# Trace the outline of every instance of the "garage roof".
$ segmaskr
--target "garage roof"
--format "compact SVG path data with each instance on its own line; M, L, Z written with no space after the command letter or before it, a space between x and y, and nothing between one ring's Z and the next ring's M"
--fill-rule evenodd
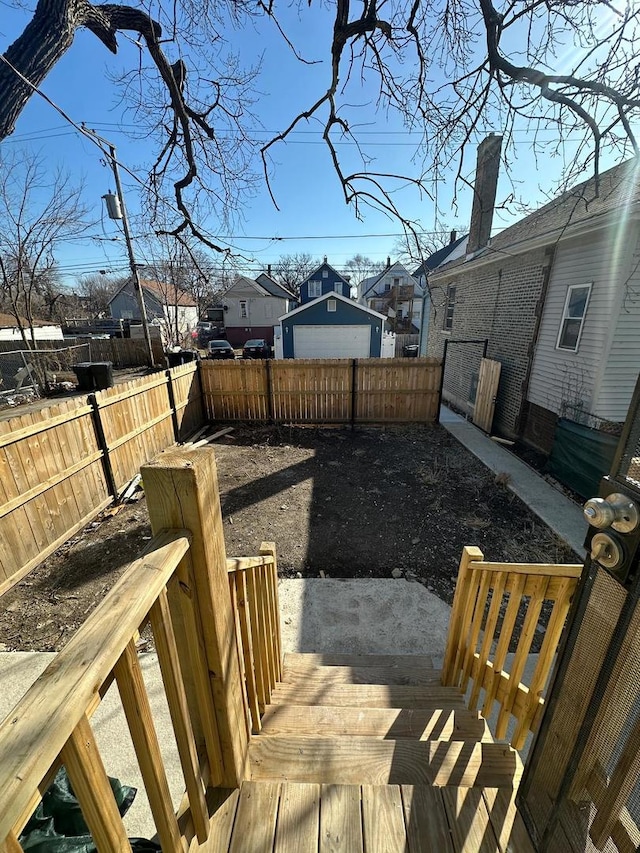
M371 315L383 321L387 321L387 317L382 314L360 304L354 300L332 291L314 299L278 318L281 321L292 317L305 311L311 307L329 299L335 299L344 303L363 312Z

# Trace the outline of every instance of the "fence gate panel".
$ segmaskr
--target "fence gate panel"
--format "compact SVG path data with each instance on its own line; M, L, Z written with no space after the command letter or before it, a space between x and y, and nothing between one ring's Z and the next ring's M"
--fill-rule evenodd
M473 417L474 424L489 434L492 428L501 369L501 363L487 358L481 358Z

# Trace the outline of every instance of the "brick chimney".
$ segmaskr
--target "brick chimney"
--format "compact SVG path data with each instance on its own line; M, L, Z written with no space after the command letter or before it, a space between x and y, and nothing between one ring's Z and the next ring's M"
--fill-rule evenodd
M450 241L449 245L451 245L456 242L457 236L457 231L455 230L451 230L450 235Z
M491 134L480 143L478 150L473 203L467 250L468 255L487 245L490 237L494 210L500 161L502 137L495 134Z
M271 273L272 265L270 264L268 264L267 273L268 276L271 277Z

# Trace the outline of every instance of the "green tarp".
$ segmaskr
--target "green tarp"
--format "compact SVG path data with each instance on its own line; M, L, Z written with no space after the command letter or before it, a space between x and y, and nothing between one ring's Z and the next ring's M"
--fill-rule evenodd
M25 827L19 839L22 849L31 853L96 853L96 847L87 827L64 767L57 772L54 781L44 794L41 802ZM109 778L119 812L123 817L133 801L136 794L136 789L122 784L117 779ZM141 839L130 839L133 851L137 853L155 853L161 849L156 843Z
M618 442L618 437L588 427L567 419L561 418L557 421L552 452L545 469L560 482L572 489L586 499L598 495L600 479L609 472Z

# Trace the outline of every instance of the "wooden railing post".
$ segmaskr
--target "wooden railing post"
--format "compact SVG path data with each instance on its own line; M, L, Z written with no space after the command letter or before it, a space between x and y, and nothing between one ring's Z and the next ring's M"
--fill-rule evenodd
M455 664L459 649L463 641L461 633L469 627L464 625L464 617L471 584L471 576L470 563L483 560L483 552L477 547L466 546L463 550L459 568L448 632L446 648L442 670L441 681L444 686L456 686L458 682L458 675L455 671Z
M260 555L273 557L273 565L266 567L265 576L272 619L272 638L275 661L275 674L277 682L282 679L282 670L283 666L281 642L281 628L278 593L278 582L276 548L275 542L263 541L260 547Z
M182 527L191 531L193 539L187 559L191 560L195 587L193 591L195 608L199 611L223 763L222 786L237 787L245 777L248 743L235 632L235 621L229 593L224 539L214 452L209 447L185 452L178 448L163 454L155 461L143 467L142 473L153 532L168 527Z

